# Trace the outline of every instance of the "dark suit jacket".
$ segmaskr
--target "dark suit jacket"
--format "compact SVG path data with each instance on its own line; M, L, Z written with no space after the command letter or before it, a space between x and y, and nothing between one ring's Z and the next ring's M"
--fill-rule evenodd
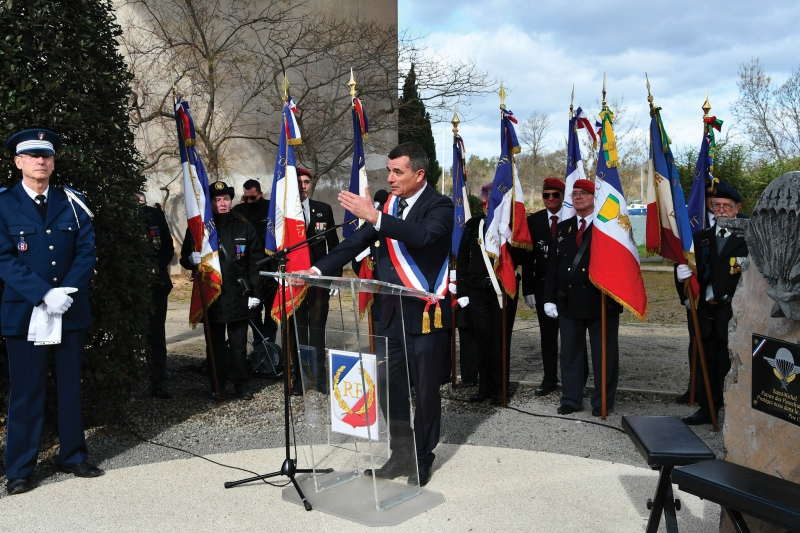
M553 241L550 230L550 213L546 208L527 216L527 222L533 243L533 250L526 255L522 263L522 272L523 294L527 296L531 294L542 295L548 268L549 253L554 251Z
M706 299L706 287L712 286L715 299L719 302L716 307L717 324L718 334L726 339L728 322L732 316L732 311L730 303L741 276L740 269L730 264L733 258L749 256L749 252L744 238L733 235L728 236L723 248L719 254L717 248L715 226L698 232L693 236L700 288L698 312L703 337L710 335L709 311ZM730 273L733 267L735 273Z
M70 295L74 302L63 316L62 328L66 331L88 328L92 322L88 293L88 285L96 264L95 241L92 220L84 210L76 204L74 212L63 189L50 185L46 221L42 219L33 200L28 196L20 182L13 189L0 193L0 277L5 283L2 299L2 335L27 335L33 307L39 304L48 291L57 287L74 287L79 291ZM26 245L20 246L22 240Z
M310 215L310 220L306 230L306 238L310 239L319 233L334 226L335 224L331 206L326 203L309 199ZM339 244L337 231L332 231L310 243L309 249L311 262L312 266L324 257ZM342 272L341 268L329 275L336 276L341 276Z
M451 199L442 195L429 185L406 214L407 219L403 220L384 214L381 219L381 230L377 231L372 224L366 223L315 265L323 275L332 275L369 246L378 265L377 273L381 281L403 285L387 252L387 238L395 239L404 243L426 280L429 292L435 288L440 270L447 259L450 251L454 221L454 208ZM404 298L403 309L406 331L413 334L422 334L422 314L426 303L417 298ZM384 296L382 300L381 326L385 327L399 309L398 297ZM451 314L449 299L445 298L440 304L444 328L450 328ZM433 327L433 306L431 306L431 329L437 331Z
M162 296L168 294L173 286L168 271L168 267L174 256L174 245L164 212L153 206L143 206L148 240L153 246L157 267L150 280L153 293Z
M578 217L574 216L558 224L555 250L550 255L545 285L544 298L546 303L556 303L559 315L577 319L600 319L602 294L590 281L588 272L591 252L591 241L594 224L589 225L583 236L583 240L586 244L586 249L573 273L572 264L579 250L576 240L578 228ZM623 307L611 298L606 298L607 312L620 314Z

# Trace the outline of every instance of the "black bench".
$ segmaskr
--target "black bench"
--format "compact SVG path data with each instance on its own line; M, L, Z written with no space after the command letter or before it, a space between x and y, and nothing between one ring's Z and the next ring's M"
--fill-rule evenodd
M725 510L733 523L737 533L748 533L749 530L743 518L742 513L752 516L765 522L786 528L793 532L800 531L800 485L777 477L736 464L719 460L714 460L675 469L672 474L672 480L681 490L718 504Z
M661 470L654 498L648 501L648 507L651 511L646 530L647 533L656 533L663 512L668 533L678 533L676 509L680 509L680 502L674 499L671 480L674 467L714 460L716 455L678 417L654 416L622 416L623 428L651 468Z

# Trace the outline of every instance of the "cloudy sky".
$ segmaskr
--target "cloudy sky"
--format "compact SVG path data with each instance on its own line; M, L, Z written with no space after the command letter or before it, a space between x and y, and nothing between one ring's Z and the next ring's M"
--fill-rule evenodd
M490 0L399 0L399 26L421 36L439 55L474 59L480 68L505 81L509 94L505 104L522 120L535 110L551 115L554 125L550 138L553 146L565 137L572 84L575 83L575 106L594 107L601 94L603 73L607 74L608 98L623 96L631 114L635 113L641 127L647 127L649 116L644 74L647 70L656 104L663 108L662 117L675 149L700 144L702 105L708 90L713 115L725 121L724 130L736 127L731 109L738 96L737 82L739 65L759 56L767 74L780 83L800 64L800 31L800 2L779 0L761 3L737 0L703 2L678 0L667 2L608 0L601 2L542 0L526 1ZM496 94L472 101L467 121L459 127L469 152L488 158L499 153L499 99ZM434 125L440 163L450 164L449 138L443 131L449 124ZM442 154L442 144L447 142L446 155Z

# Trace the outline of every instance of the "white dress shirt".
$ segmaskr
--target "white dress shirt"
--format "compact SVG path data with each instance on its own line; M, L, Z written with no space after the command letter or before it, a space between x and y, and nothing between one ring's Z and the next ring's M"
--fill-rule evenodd
M49 198L49 184L43 193L38 193L32 190L22 181L23 188L30 198L38 205L39 201L35 199L37 195L41 194L45 196L46 202Z

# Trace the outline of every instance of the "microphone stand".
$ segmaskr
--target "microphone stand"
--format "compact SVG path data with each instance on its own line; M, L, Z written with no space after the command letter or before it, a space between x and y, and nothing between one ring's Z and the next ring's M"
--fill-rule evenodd
M225 489L252 482L279 476L288 477L300 497L306 511L312 511L312 506L305 496L296 479L296 474L314 473L314 469L297 469L297 459L291 457L290 426L290 412L291 396L288 376L290 375L291 363L289 326L286 311L286 283L281 275L280 282L280 310L282 328L284 360L284 367L287 378L283 380L284 384L284 420L285 442L285 457L280 470L266 474L224 483ZM289 253L296 249L313 241L346 224L338 224L316 235L273 254L267 258L256 263L257 267L270 262L277 263L277 270L284 275ZM316 469L317 473L330 473L334 469Z

